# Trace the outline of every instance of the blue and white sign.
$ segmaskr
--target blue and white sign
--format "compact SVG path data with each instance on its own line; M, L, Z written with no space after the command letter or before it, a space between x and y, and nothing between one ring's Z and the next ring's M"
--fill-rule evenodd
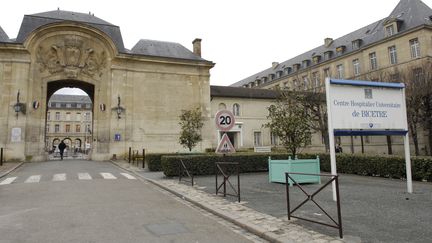
M335 144L334 136L377 135L403 135L404 141L406 168L407 184L407 192L412 193L411 163L410 158L409 141L405 97L405 85L402 83L395 83L375 82L352 80L337 80L326 78L326 93L328 117L328 127L330 147L331 173L337 175L336 165ZM336 200L336 195L335 184L333 181L333 199Z
M406 131L408 130L404 91L404 84L370 82L364 81L330 80L330 90L328 99L332 117L331 117L333 129L385 130L389 129L394 130L401 130Z

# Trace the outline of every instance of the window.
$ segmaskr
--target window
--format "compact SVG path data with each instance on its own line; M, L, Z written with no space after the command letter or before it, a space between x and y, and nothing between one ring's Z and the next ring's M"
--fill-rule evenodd
M373 52L369 54L370 65L370 69L372 70L376 70L378 68L377 57L375 52Z
M233 105L233 112L234 116L240 116L240 105L236 103Z
M290 74L292 70L291 67L286 67L284 70L286 75Z
M357 39L357 40L352 41L352 49L355 50L359 49L361 44L361 39Z
M86 131L84 132L91 134L90 124L87 124L86 127Z
M393 73L395 74L391 74L390 77L391 82L399 82L400 81L400 77L399 73Z
M332 56L332 51L328 51L324 52L324 60L329 60Z
M71 104L69 103L67 103L66 106L66 108L71 108Z
M60 125L59 124L55 124L55 133L59 133L60 129Z
M354 59L353 62L353 68L354 74L355 76L360 75L360 63L358 59Z
M81 113L77 112L79 113L76 113L76 119L77 121L81 121Z
M271 145L275 146L278 145L278 140L279 140L277 135L271 132L270 137L271 135Z
M49 122L50 118L50 112L47 112L47 119Z
M65 127L65 132L68 133L70 132L70 124L66 124Z
M294 79L293 82L293 86L294 86L293 88L295 91L298 87L298 83L297 79Z
M386 36L388 37L393 35L394 33L395 35L394 30L394 26L392 25L390 25L385 28L386 30Z
M49 133L50 128L49 130L50 126L49 124L46 124L46 133Z
M66 121L70 121L71 119L71 113L70 112L66 112Z
M309 88L309 84L308 77L307 76L303 76L302 78L303 82L303 86L304 90L307 90Z
M397 64L397 56L396 47L394 46L392 46L388 48L389 56L391 65L392 64Z
M87 108L91 108L91 105L90 104L86 104L85 107Z
M90 112L88 112L84 115L87 117L85 117L87 121L91 120L91 116ZM226 110L226 105L225 108Z
M283 89L288 89L288 82L284 82L283 85Z
M312 72L312 80L314 87L315 91L316 90L320 87L320 83L319 76L318 72L314 72L313 74Z
M226 108L226 104L224 103L220 103L218 106L218 110L225 110Z
M79 133L80 133L80 129L81 131L80 126L78 123L76 126L76 132Z
M55 114L55 118L56 120L60 120L60 112L56 112Z
M336 76L340 79L343 79L344 77L344 71L343 66L344 65L340 64L338 65L337 66L337 75L339 76Z
M423 72L422 68L414 68L413 70L413 74L414 82L419 82L423 80Z
M414 58L419 58L420 56L420 48L419 43L417 38L415 39L413 39L409 41L410 44L411 56L414 60Z
M58 108L62 107L61 106L61 104L59 103L55 103L55 107Z
M80 104L79 102L77 105L77 108L81 108L82 106L81 102Z
M345 52L346 47L344 46L340 46L336 48L337 57L338 56L340 56L344 54Z
M254 146L261 146L261 132L257 131L259 132L254 132Z
M325 68L324 70L324 74L325 78L330 78L331 74L330 73L330 68Z

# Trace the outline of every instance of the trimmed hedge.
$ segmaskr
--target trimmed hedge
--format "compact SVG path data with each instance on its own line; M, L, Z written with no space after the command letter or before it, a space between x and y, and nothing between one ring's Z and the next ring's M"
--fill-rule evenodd
M145 160L147 164L150 171L162 171L161 160L162 156L170 156L189 155L196 155L198 154L188 153L155 153L151 154L146 154L145 156ZM198 153L201 154L203 153Z
M166 176L178 176L179 159L183 160L190 171L195 175L209 175L214 174L214 163L223 161L228 162L240 162L240 172L255 172L268 170L268 157L270 156L274 159L284 159L288 158L288 154L261 154L252 153L248 154L235 154L224 157L216 154L180 156L161 156L161 167ZM389 178L396 178L401 179L406 178L405 167L405 159L400 157L380 156L369 156L346 154L341 154L337 156L337 167L338 173L355 174L367 176L377 176ZM412 165L412 172L413 180L423 180L432 181L432 158L420 158L414 157L411 159ZM321 171L326 172L331 171L329 154L317 154L320 158ZM307 154L301 154L298 158L315 158L317 155Z

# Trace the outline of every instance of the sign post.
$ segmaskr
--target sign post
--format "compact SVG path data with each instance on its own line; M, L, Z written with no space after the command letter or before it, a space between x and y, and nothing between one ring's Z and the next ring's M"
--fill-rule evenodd
M233 114L231 111L227 110L221 110L216 113L215 118L216 126L219 131L227 132L227 131L231 130L235 123L235 119ZM235 149L226 133L224 133L221 139L218 144L217 148L215 152L218 153L226 154L227 153L231 153L235 152Z
M334 136L352 136L365 135L378 136L395 135L404 136L407 183L408 192L412 193L411 163L410 158L407 117L405 99L405 85L402 83L396 83L374 82L354 80L339 80L326 78L326 91L328 118L328 127L330 147L331 173L337 175L336 163L335 142ZM333 184L333 199L336 200L336 195L335 184Z

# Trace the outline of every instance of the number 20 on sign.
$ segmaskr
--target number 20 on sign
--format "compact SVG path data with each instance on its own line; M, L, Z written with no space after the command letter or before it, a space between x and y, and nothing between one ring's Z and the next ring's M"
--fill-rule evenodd
M235 124L235 120L234 116L232 112L228 110L221 110L217 112L215 117L216 127L221 131L229 131Z

